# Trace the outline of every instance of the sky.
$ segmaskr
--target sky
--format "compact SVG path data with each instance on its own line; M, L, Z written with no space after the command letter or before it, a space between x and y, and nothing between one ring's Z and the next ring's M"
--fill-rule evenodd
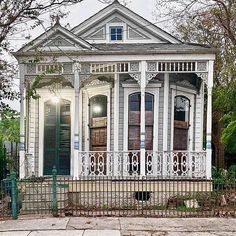
M97 0L83 0L82 2L72 6L65 8L69 13L67 17L59 21L64 27L68 22L70 25L70 29L76 26L96 13L108 5L102 3ZM9 37L12 46L15 51L22 47L22 45L30 41L41 34L46 30L41 26L39 26L33 30L31 30L29 24L22 27L22 32L16 35ZM131 10L135 12L153 23L155 20L153 13L155 9L155 4L156 0L128 0L131 2L128 6ZM44 27L47 29L50 27L50 23L49 14L45 14L40 17L43 22ZM29 35L32 36L30 40L24 38Z
M65 9L70 13L66 18L61 20L62 25L70 24L70 28L72 28L79 24L102 9L108 5L102 3L97 0L85 0L81 2ZM45 30L41 25L33 30L30 29L30 24L23 26L21 33L9 37L10 42L13 49L15 52L19 49L25 44L32 40L44 32ZM155 17L153 13L155 9L155 0L130 0L131 3L128 4L128 7L133 11L140 15L146 19L152 22L156 21ZM43 25L47 30L50 26L49 13L44 15L39 18L44 21ZM13 102L9 102L12 108L19 110L19 104L18 100ZM29 35L31 36L30 41L24 38ZM15 80L15 84L19 85L19 80ZM14 61L14 58L10 58L9 60Z

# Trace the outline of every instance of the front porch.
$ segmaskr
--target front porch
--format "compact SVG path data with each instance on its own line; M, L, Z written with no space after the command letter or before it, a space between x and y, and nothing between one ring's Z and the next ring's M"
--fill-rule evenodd
M48 81L52 80L46 88L44 82L37 89L40 98L36 100L30 100L27 110L31 112L28 120L28 153L22 145L21 156L21 177L29 176L33 174L37 176L51 175L51 169L55 164L59 175L69 175L76 179L82 176L143 176L165 178L186 178L191 179L202 178L211 179L211 85L213 65L212 61L169 61L142 61L119 63L112 62L103 63L61 64L62 71L57 75L46 74ZM207 112L207 124L204 125L204 92L206 86L208 94ZM47 65L36 65L35 73L44 70L47 74ZM207 134L207 140L206 151L203 145L203 132L205 125ZM64 82L57 86L57 76L64 78ZM21 117L21 127L24 127L24 119ZM23 144L24 135L20 136ZM54 90L50 89L52 82ZM54 65L48 65L51 69Z

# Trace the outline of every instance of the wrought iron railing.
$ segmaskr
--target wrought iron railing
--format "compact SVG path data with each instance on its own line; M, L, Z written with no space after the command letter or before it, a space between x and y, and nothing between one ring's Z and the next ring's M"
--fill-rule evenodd
M146 151L145 158L145 175L152 177L174 177L197 178L204 178L206 175L206 152L200 152L176 151L168 152L150 151ZM140 169L141 161L140 151L133 150L129 151L113 152L115 151L108 152L84 151L80 152L79 159L80 171L78 176L140 176Z
M170 179L164 179L161 177L153 177L150 179L146 177L135 176L131 178L128 176L80 176L80 178L75 178L58 176L55 167L52 172L52 177L36 178L16 180L15 175L11 175L7 180L0 181L0 219L17 218L17 215L38 214L51 214L54 216L127 216L160 217L215 217L230 216L235 217L236 201L235 202L236 190L235 173L230 173L212 180L202 178L196 179L183 179L174 177Z

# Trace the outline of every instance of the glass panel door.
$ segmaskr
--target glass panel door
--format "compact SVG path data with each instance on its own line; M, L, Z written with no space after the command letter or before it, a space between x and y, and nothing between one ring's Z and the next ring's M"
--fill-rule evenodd
M71 126L70 107L70 103L65 100L61 100L60 102L56 103L49 101L45 103L45 115L44 119L45 123L44 128L44 175L51 175L53 166L56 166L59 175L69 175L70 173L71 135Z

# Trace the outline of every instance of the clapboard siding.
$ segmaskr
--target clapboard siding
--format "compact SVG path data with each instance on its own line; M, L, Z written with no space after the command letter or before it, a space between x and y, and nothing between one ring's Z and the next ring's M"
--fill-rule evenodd
M32 165L33 170L36 176L38 175L38 150L39 132L38 121L39 117L38 112L38 100L31 99L30 98L28 110L29 109L28 115L29 113L28 126L28 130L29 134L28 139L28 146L27 153L32 155L33 160Z

